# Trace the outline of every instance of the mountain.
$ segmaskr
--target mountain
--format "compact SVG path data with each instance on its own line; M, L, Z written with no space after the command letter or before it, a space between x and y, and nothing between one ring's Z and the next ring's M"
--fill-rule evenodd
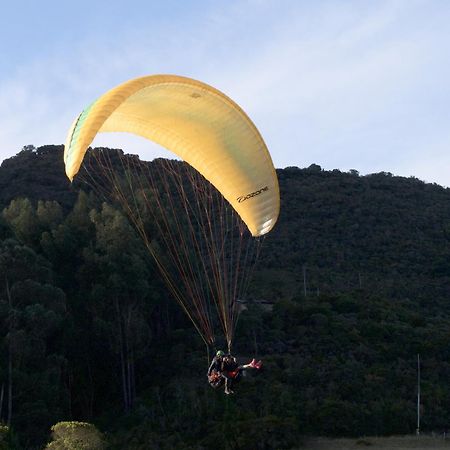
M64 173L63 150L63 145L48 145L36 149L32 146L28 146L15 156L3 161L0 167L0 207L2 208L8 205L13 198L26 197L36 202L38 200L53 200L57 201L66 208L69 208L74 202L76 198L76 193L71 187Z
M281 214L275 229L262 239L262 250L237 327L234 350L241 363L256 355L264 360L264 371L244 377L232 399L212 390L204 380L210 354L165 288L140 239L114 205L105 205L82 179L70 184L64 175L61 145L36 148L30 146L0 166L0 357L1 421L12 423L16 448L42 448L52 424L60 420L76 419L93 422L108 434L112 448L234 448L299 448L304 435L350 436L412 433L416 427L417 354L421 357L422 383L422 425L425 430L442 432L450 421L450 316L450 190L415 178L398 177L386 172L362 176L355 172L325 171L315 164L307 168L290 167L277 170L281 193Z

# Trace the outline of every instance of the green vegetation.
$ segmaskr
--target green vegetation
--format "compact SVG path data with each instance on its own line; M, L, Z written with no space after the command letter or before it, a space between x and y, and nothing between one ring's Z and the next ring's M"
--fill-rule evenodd
M210 388L205 381L208 354L200 338L166 290L157 271L139 239L120 211L98 199L80 179L71 186L64 176L61 146L49 146L36 149L29 147L0 166L0 374L0 420L11 427L10 449L42 449L48 443L51 426L61 421L78 420L92 423L106 435L112 449L225 449L297 449L311 436L362 436L412 433L416 425L416 359L419 352L422 360L422 429L442 433L450 425L450 299L450 190L412 178L395 177L388 173L359 176L356 172L324 171L316 164L307 169L289 168L278 171L282 198L282 214L274 232L267 236L238 326L234 352L242 362L254 356L264 359L264 371L244 377L232 398ZM92 425L74 427L63 422L53 427L54 441L47 448L64 448L55 443L85 429L91 445L99 435ZM0 449L4 434L0 428Z
M59 422L51 428L53 441L45 447L46 449L57 450L104 450L106 446L105 440L102 434L98 431L94 425L82 422L71 422Z
M9 427L0 424L0 450L8 450L9 446Z

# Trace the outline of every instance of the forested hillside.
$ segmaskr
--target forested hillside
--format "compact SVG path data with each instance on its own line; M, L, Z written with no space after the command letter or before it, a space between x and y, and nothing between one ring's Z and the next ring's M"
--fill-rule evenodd
M234 351L242 363L255 355L265 361L262 373L244 377L232 397L211 389L206 382L208 352L190 323L168 293L155 266L133 228L117 208L101 201L81 180L71 185L64 175L61 146L28 147L0 166L0 421L10 426L10 448L42 449L49 440L50 426L62 420L80 420L93 423L105 434L110 447L119 449L300 448L303 435L350 436L412 433L416 425L416 360L419 353L422 361L422 428L441 432L450 426L450 190L414 179L383 173L361 176L356 172L325 171L315 164L305 169L293 167L278 170L282 201L280 218L274 230L266 236L238 325Z

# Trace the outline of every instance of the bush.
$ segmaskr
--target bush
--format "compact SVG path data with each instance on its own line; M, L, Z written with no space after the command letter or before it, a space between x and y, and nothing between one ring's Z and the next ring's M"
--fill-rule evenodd
M0 424L0 450L8 450L9 446L8 442L9 440L9 428L5 425Z
M103 434L93 425L88 423L71 421L73 422L60 422L51 427L53 441L47 445L46 449L57 450L102 450L106 448L106 443Z

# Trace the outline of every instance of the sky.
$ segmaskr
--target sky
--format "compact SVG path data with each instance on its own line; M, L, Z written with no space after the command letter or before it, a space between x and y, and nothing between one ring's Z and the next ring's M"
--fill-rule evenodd
M72 2L57 0L0 0L0 161L15 155L26 145L63 144L71 123L83 108L111 88L129 79L149 74L177 74L201 80L223 91L245 110L264 137L276 167L320 165L323 169L357 170L362 174L384 171L450 186L450 4L447 0L177 0L79 0ZM104 133L97 137L93 145L123 148L128 153L139 153L145 160L169 154L153 144L137 137Z

